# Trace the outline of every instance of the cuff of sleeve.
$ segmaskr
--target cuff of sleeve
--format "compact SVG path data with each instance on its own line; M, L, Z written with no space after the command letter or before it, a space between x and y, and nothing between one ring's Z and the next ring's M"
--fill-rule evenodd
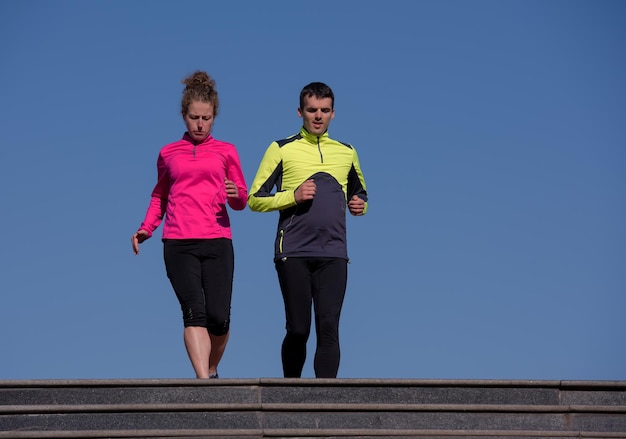
M142 224L138 229L137 232L141 231L142 230L146 232L147 234L147 238L151 238L152 236L152 232L146 227Z

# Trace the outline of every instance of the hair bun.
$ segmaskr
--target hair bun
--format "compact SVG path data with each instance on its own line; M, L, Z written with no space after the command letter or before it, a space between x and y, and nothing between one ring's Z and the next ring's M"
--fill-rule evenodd
M206 72L202 71L197 71L182 80L182 83L185 84L186 88L204 87L213 88L215 87L215 82Z
M195 101L210 103L213 105L213 117L217 116L219 103L218 94L215 86L215 82L206 72L198 70L181 81L185 86L181 103L181 112L184 117L187 113L190 104Z

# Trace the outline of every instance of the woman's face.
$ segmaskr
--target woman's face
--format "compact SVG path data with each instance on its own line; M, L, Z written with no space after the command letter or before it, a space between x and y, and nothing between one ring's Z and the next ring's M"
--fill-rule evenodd
M212 103L196 101L190 102L190 104L184 117L185 124L189 135L197 144L203 141L207 138L211 131L214 120L214 108Z

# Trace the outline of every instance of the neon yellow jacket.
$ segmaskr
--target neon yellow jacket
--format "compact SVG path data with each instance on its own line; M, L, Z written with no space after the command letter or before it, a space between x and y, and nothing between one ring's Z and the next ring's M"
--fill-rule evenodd
M251 186L248 204L251 210L259 212L280 211L275 247L275 260L287 257L338 257L348 259L346 240L346 214L347 202L354 194L365 201L365 214L368 200L365 183L355 148L348 144L331 139L327 132L320 136L315 136L302 128L299 133L285 139L272 142L267 149ZM294 191L307 179L313 179L317 187L314 199L296 205Z

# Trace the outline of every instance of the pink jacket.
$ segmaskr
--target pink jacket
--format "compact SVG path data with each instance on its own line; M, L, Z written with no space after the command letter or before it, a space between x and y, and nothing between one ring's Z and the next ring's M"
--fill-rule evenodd
M210 135L200 144L195 145L186 132L181 140L167 145L161 149L157 162L158 180L153 190L145 218L139 229L147 231L150 237L165 216L163 231L163 239L197 239L232 238L226 203L234 210L243 210L246 206L248 193L238 154L234 145L215 139ZM239 198L227 198L225 187L224 178L234 181L239 190Z

